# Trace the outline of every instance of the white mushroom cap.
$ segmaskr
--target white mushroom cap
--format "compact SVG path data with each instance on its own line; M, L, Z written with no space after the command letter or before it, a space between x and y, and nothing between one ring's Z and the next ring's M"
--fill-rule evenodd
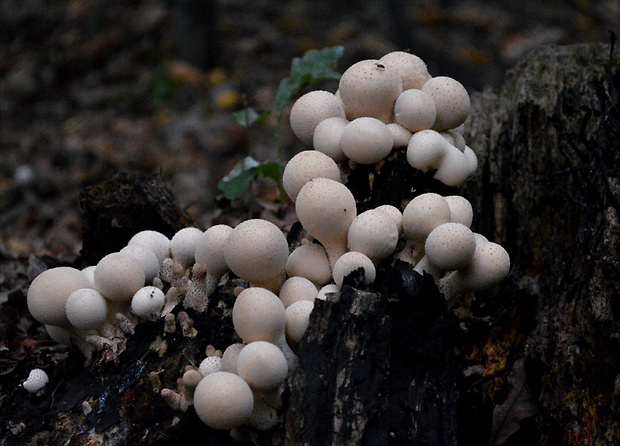
M465 198L461 196L457 195L453 195L444 197L449 206L451 215L450 220L451 222L460 223L468 227L470 227L473 220L473 208L470 202Z
M440 133L451 145L453 145L459 149L459 150L464 151L467 145L463 135L460 130L462 126L457 127L459 128L450 129Z
M150 318L157 318L160 314L165 303L165 295L162 290L154 286L146 286L139 289L134 295L131 301L131 309L133 313L140 317L149 319Z
M478 166L478 161L476 153L469 147L467 146L463 149L463 153L466 159L468 167L469 172L468 176L469 176L473 175L476 171Z
M26 381L22 385L24 389L31 393L35 393L42 389L49 381L48 375L44 370L40 369L34 369L29 372L29 375Z
M395 121L403 126L412 132L416 132L425 129L430 129L434 124L436 117L436 108L431 96L419 89L409 89L403 91L396 100L394 111Z
M288 364L283 352L275 345L269 342L261 341L257 341L247 344L239 353L237 359L237 374L249 384L251 388L262 391L275 390L283 383L287 376L288 372Z
M154 252L157 257L160 264L161 265L164 259L171 256L170 249L170 241L168 237L158 231L150 230L145 230L135 234L128 243L128 245L137 244L145 246Z
M81 270L88 279L91 285L91 288L94 288L94 272L96 265L92 265L86 267Z
M359 117L351 121L343 130L340 143L343 151L347 158L359 164L373 164L382 160L390 154L394 144L393 136L386 124L378 119L371 117Z
M337 164L346 160L341 144L341 136L344 129L349 122L347 119L339 117L331 117L320 122L315 129L313 136L312 143L315 150L330 156Z
M241 222L233 229L224 246L224 256L227 264L236 275L256 286L263 286L276 291L281 284L280 280L284 272L289 253L287 240L281 230L274 224L266 220L258 219L252 219Z
M204 377L208 375L222 370L222 363L223 361L221 357L217 356L210 356L201 361L199 366L199 370L200 374Z
M56 267L45 271L40 274L34 279L29 288L27 294L27 302L28 308L32 316L42 324L62 326L69 324L65 310L66 302L70 294L75 291L82 288L88 288L92 286L84 273L74 268L68 267Z
M433 169L437 169L450 145L448 141L439 133L433 130L428 129L415 132L410 139L407 148L407 161L413 167L424 172Z
M432 178L434 178L449 186L457 187L464 183L467 179L475 170L476 166L472 166L466 155L457 148L448 143L442 159L437 166L437 171Z
M181 264L186 268L192 265L195 261L195 256L196 246L203 233L200 229L193 227L187 227L181 229L175 233L170 242L171 254L174 261Z
M307 183L299 192L295 206L297 216L303 227L309 234L322 243L325 249L331 266L347 249L347 234L349 226L357 214L355 199L349 189L341 183L327 178L315 178Z
M343 104L347 119L351 120L361 117L373 117L387 123L391 121L395 101L402 90L402 82L397 70L377 60L369 59L357 62L348 68L343 74L339 82L339 87L338 91Z
M332 293L336 293L340 291L340 287L338 285L334 284L327 284L320 289L318 295L317 294L317 299L322 300L327 300L327 294Z
M399 230L393 218L386 212L376 209L372 209L361 213L354 219L349 228L347 237L349 250L364 253L376 264L391 255L394 251L398 243L399 235Z
M286 272L289 277L298 276L307 278L314 283L317 287L325 284L331 280L331 271L329 262L327 255L323 246L317 243L307 243L299 246L289 255L286 267Z
M465 122L469 114L470 108L470 98L464 86L459 82L452 78L444 76L430 78L420 89L431 96L436 107L437 115L433 128L438 131L442 131L458 127Z
M284 332L285 324L285 309L283 304L279 297L272 292L263 288L251 287L242 291L237 297L233 307L232 316L233 324L237 333L244 342L248 343L256 341L265 341L273 343L277 343Z
M367 285L375 281L376 273L376 269L371 259L363 253L353 251L349 251L341 256L337 261L333 269L333 276L335 284L342 288L344 278L352 272L359 268L363 268L364 274L364 281Z
M304 143L311 145L316 127L323 120L334 117L345 118L345 113L341 99L330 92L322 90L314 90L303 95L295 101L292 107L290 115L290 124L293 132Z
M451 222L442 224L436 227L428 236L425 243L425 253L430 263L442 271L450 271L460 269L464 267L472 260L476 247L476 241L473 232L466 226L460 223L455 223Z
M317 287L309 279L299 276L295 276L287 279L283 284L278 295L282 301L285 308L287 308L292 304L298 301L314 301L318 293Z
M289 306L286 310L286 322L285 329L286 335L290 342L296 344L300 342L308 327L310 315L314 307L314 302L312 301L305 300L296 302Z
M102 258L97 264L94 273L95 284L98 291L108 299L114 301L129 302L137 291L145 285L145 273L140 263L133 258L124 254L116 253L111 253Z
M199 418L206 424L215 429L228 430L242 425L248 421L253 409L254 400L251 388L244 379L232 373L219 371L205 376L196 387L194 394L194 407Z
M108 313L108 304L105 298L97 290L90 288L82 288L71 293L68 298L66 304L66 316L73 327L84 330L95 329L99 327L106 322Z
M413 54L402 51L394 51L383 56L379 60L397 71L401 78L403 90L416 88L419 89L431 78L426 65L421 58Z
M413 133L404 127L400 124L396 123L391 123L387 124L387 129L391 132L393 139L393 148L399 148L406 147L409 143L410 138L412 137Z
M194 390L202 379L203 377L198 370L191 368L193 369L186 370L183 375L182 378L183 385L187 388Z
M140 263L145 273L145 283L152 283L153 279L158 275L161 266L155 253L145 246L136 243L134 244L128 245L119 251L119 252L135 259Z
M218 280L227 272L229 268L224 255L224 250L228 238L233 231L233 228L224 224L218 224L207 229L197 240L195 254L195 261L202 264L206 267L207 273Z
M307 150L298 153L289 160L284 169L282 179L282 184L285 191L292 201L295 202L300 189L311 179L320 177L327 178L340 182L340 171L335 161L327 155L321 152L314 150Z
M376 208L377 212L378 211L386 212L394 221L398 229L400 235L402 232L402 226L403 214L399 209L392 205L381 205Z
M432 192L422 194L414 198L408 203L403 212L403 232L406 239L413 241L414 245L421 247L431 231L441 224L449 222L451 217L450 208L443 196Z
M222 357L221 370L226 372L237 373L237 358L240 351L244 348L246 344L242 343L234 343L227 347L224 351Z

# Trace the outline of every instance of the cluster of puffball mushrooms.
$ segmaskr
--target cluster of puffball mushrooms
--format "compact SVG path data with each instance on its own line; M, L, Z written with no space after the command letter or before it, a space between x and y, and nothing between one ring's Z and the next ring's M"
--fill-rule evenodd
M204 231L193 227L181 229L170 239L154 230L137 233L122 250L103 257L98 264L82 270L62 266L44 271L32 282L27 297L29 310L57 342L76 345L89 357L95 349L117 355L126 337L141 320L164 320L164 331L171 333L180 328L184 336L196 336L193 322L185 311L171 312L178 305L204 314L214 291L233 276L239 282L231 318L239 340L221 352L210 346L200 366L185 369L177 390L161 389L161 394L172 407L184 411L192 404L201 420L215 429L234 429L244 426L265 430L277 425L281 392L297 363L296 350L307 326L315 301L339 290L346 275L361 268L366 285L374 282L378 263L390 258L407 261L416 272L431 274L447 299L454 299L466 291L486 289L499 283L507 275L511 262L505 249L470 230L473 216L472 206L464 197L424 193L413 198L400 209L388 204L357 214L355 197L344 184L347 170L358 164L379 165L394 150L406 150L407 162L420 171L435 171L434 178L449 186L461 186L477 168L476 154L466 145L461 131L471 106L465 87L450 77L431 77L423 61L413 54L397 51L376 60L364 60L351 66L341 77L337 93L319 90L303 94L291 108L290 123L295 136L313 148L298 153L287 163L283 175L283 188L292 201L306 237L291 253L283 230L268 220L250 219L232 227L220 223ZM42 387L29 384L23 386L34 392Z

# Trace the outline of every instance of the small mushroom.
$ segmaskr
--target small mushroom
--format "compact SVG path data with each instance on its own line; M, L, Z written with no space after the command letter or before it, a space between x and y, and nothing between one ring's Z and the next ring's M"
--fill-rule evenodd
M89 288L82 288L71 293L68 298L66 304L66 314L67 318L73 327L82 330L97 329L106 322L108 314L108 304L104 296L96 290Z
M314 149L327 155L333 159L336 163L340 163L346 160L341 144L341 136L344 129L349 122L347 119L339 117L331 117L320 122L315 129L313 136L312 143Z
M139 262L145 273L145 283L150 284L152 283L154 278L157 277L161 266L159 260L154 252L146 246L135 243L126 246L119 251L120 253L133 258Z
M393 218L387 213L376 209L372 209L361 213L353 220L349 228L347 237L349 250L361 252L369 257L375 265L392 254L397 247L399 236L399 230Z
M160 316L165 303L166 297L162 290L154 286L146 286L139 289L134 295L131 301L131 309L133 313L142 318L155 320Z
M451 215L450 220L451 222L460 223L468 227L470 227L473 220L473 209L471 203L465 198L461 196L457 195L453 195L444 197L449 206Z
M435 121L437 112L432 97L423 91L418 89L409 89L403 91L399 96L396 101L394 109L394 113L395 121L410 131L415 132L426 129L430 129L433 125Z
M311 145L316 127L324 120L332 117L345 118L345 113L341 99L328 91L320 90L314 90L303 95L295 101L292 107L290 115L290 123L292 131L300 140L306 144Z
M242 343L234 343L227 347L224 351L222 356L221 369L223 371L234 373L237 374L237 359L239 352L243 349L246 344Z
M321 152L314 150L307 150L298 153L289 160L284 169L282 179L282 185L285 191L291 200L295 202L300 189L311 179L320 177L327 178L340 182L340 171L335 161L327 155Z
M288 372L288 363L282 351L275 345L269 342L263 341L257 341L247 344L239 353L237 359L237 374L249 384L251 388L261 391L269 391L277 389L286 379Z
M168 237L158 231L150 230L145 230L137 233L133 236L128 243L128 245L137 244L145 246L154 252L161 266L164 259L170 256L170 241Z
M411 137L412 137L413 133L406 128L400 124L396 123L390 123L386 125L388 129L392 135L393 139L393 148L402 148L407 146Z
M425 243L425 254L431 264L441 271L451 271L464 268L472 259L476 248L476 241L473 232L466 226L460 223L449 222L437 226L427 237Z
M469 96L466 89L461 83L454 79L446 76L440 76L429 79L421 88L422 91L430 96L435 104L437 114L433 129L440 131L456 128L465 122L469 114L471 104Z
M329 261L325 250L323 246L317 243L307 243L301 245L291 252L287 260L286 271L289 277L299 276L304 277L311 281L318 287L328 283L331 279L331 271Z
M279 293L279 297L283 303L285 308L287 308L292 304L298 301L314 301L318 293L317 287L308 279L303 277L295 276L287 279L282 286Z
M195 256L195 262L204 265L205 269L205 277L207 292L209 297L215 290L220 280L228 271L229 267L226 261L224 252L228 238L233 231L233 228L224 224L219 224L210 227L199 237L196 243Z
M27 380L22 383L22 387L26 390L31 393L35 393L40 391L49 382L49 378L47 374L44 370L40 369L32 369L29 373Z
M359 117L351 121L343 130L340 141L343 152L347 158L359 164L373 164L382 160L388 156L393 148L394 142L392 134L385 123L373 117Z
M394 68L398 73L401 78L403 90L412 89L420 89L431 78L426 65L420 57L410 53L402 51L393 51L381 57L379 61Z
M364 274L364 283L367 285L375 281L376 275L376 269L371 259L363 253L353 251L349 251L341 256L334 265L333 272L334 283L339 287L342 287L344 278L352 272L362 267Z
M307 300L302 301L300 300L289 306L286 310L286 321L285 330L287 338L292 345L296 346L301 340L306 331L309 324L309 318L314 306L314 302Z
M208 375L222 370L222 358L214 355L206 357L199 365L199 371L203 378Z
M102 258L97 264L94 273L94 277L96 288L103 296L112 301L121 302L129 302L137 291L145 285L145 273L140 263L133 258L126 255L118 253L111 253Z
M187 268L195 262L195 256L196 246L203 233L200 229L193 227L187 227L181 229L175 233L171 240L170 245L171 253L173 260Z
M280 339L284 332L285 324L285 310L284 305L277 295L270 291L263 288L255 287L250 287L242 291L237 297L233 306L232 317L233 324L237 333L245 344L256 341L266 341L276 344Z

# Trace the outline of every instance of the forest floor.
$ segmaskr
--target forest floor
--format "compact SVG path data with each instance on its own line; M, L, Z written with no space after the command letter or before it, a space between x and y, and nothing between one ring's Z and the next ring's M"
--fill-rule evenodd
M29 281L43 268L38 259L50 257L69 264L79 257L83 230L77 196L84 187L102 181L117 171L137 171L157 175L173 192L176 202L191 216L198 227L206 228L221 210L216 183L247 153L261 160L275 158L273 116L263 127L246 131L233 120L230 113L248 105L260 110L272 110L277 85L289 72L291 60L309 49L344 44L346 54L340 62L340 71L360 59L377 58L393 50L407 49L425 59L431 75L448 75L460 80L471 92L500 86L505 71L527 52L540 45L608 41L610 31L619 31L620 9L616 1L548 1L542 9L539 2L423 1L407 7L396 1L333 2L296 0L288 2L225 0L218 1L216 53L202 69L180 59L175 52L174 12L167 1L154 0L109 2L93 0L26 1L10 0L0 2L0 300L3 328L11 324L11 341L5 328L0 336L0 375L22 379L11 374L19 355L28 353L23 341L34 323L28 319L23 298ZM281 138L287 157L303 148L286 128L285 118Z

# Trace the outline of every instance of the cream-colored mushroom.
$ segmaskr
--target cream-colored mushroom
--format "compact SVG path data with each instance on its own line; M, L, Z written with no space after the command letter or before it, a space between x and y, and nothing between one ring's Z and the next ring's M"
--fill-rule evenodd
M318 293L316 285L306 278L298 276L290 277L283 283L279 293L279 296L283 303L285 308L287 308L294 303L301 300L314 301Z
M431 96L419 89L409 89L403 91L396 100L394 111L395 121L403 126L411 132L415 132L426 129L430 129L433 125L437 114L435 105Z
M348 120L340 117L332 117L322 121L316 126L313 137L312 143L315 150L324 153L333 159L336 163L340 163L346 160L341 144L341 136L344 129L349 122Z
M323 120L334 117L345 118L345 113L341 99L328 91L320 90L315 90L305 94L295 101L291 110L290 117L290 122L291 128L295 135L304 143L311 145L316 127Z
M319 287L327 283L331 280L331 271L329 261L325 250L323 246L317 243L307 243L301 245L291 252L288 258L286 268L287 275L290 277L298 276L306 278Z
M347 158L359 164L374 164L386 158L390 153L393 147L394 142L392 134L385 123L373 117L359 117L351 121L343 130L340 141L343 152Z
M349 228L347 237L349 250L363 253L371 259L375 265L392 254L397 246L399 237L399 230L393 218L386 212L376 209L372 209L361 213L353 220Z
M379 61L395 69L401 78L403 90L412 89L419 89L431 78L426 65L420 57L410 53L402 51L393 51L380 58Z
M333 276L335 284L339 287L342 287L344 278L357 269L363 268L364 282L367 285L375 281L376 275L376 269L371 259L363 253L353 251L349 251L341 256L335 264L333 270Z
M284 169L282 180L282 185L285 191L291 200L295 202L300 189L311 179L316 178L329 178L335 181L341 181L339 168L335 161L327 155L316 150L307 150L298 153L289 160Z
M431 96L435 105L437 113L436 119L433 128L438 131L442 131L455 128L463 124L468 117L471 105L469 95L463 85L455 79L445 76L440 76L429 79L421 88L421 90Z

